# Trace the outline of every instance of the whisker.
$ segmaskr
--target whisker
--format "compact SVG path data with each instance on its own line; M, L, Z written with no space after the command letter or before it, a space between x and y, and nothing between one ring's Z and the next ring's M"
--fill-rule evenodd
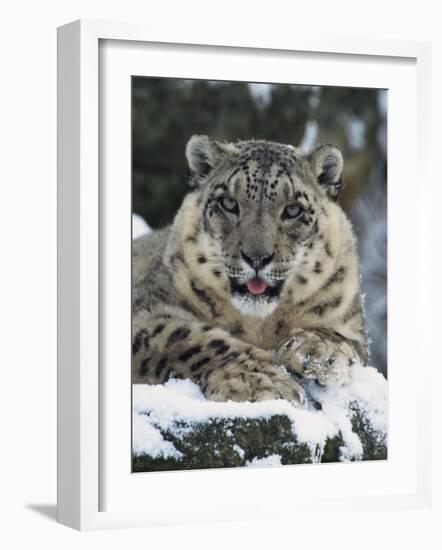
M286 270L283 275L279 276L275 276L270 273L269 272L268 277L274 280L283 280L287 279L290 275L295 274L309 274L314 273L314 269L291 268L293 269Z
M224 264L222 262L208 261L204 263L212 266L224 267Z

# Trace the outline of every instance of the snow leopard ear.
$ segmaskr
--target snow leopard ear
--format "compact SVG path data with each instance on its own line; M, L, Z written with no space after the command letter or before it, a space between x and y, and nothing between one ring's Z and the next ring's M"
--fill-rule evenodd
M235 147L230 144L225 144L214 140L206 135L193 135L188 142L186 146L186 156L188 164L188 179L190 187L199 187L202 183L204 179L219 162L227 155L236 151Z
M316 148L308 157L312 165L313 171L318 183L325 191L328 196L336 201L343 186L342 178L343 166L343 159L342 154L339 149L331 145L323 144Z

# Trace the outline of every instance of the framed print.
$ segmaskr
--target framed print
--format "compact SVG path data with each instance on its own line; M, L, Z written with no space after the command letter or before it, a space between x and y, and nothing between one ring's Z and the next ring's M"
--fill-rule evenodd
M132 257L132 312L133 472L387 459L387 450L387 190L387 89L176 79L136 76L132 80L132 199L134 222ZM218 140L201 133L217 134ZM186 156L188 176L184 179ZM161 129L155 130L160 115ZM359 266L356 238L359 242Z
M59 522L81 529L149 525L273 516L319 509L332 503L341 509L424 505L429 497L428 432L424 423L430 410L421 390L424 378L415 379L412 365L430 353L426 346L429 266L426 254L411 266L406 251L429 237L425 208L431 193L425 166L429 105L426 97L429 51L428 44L347 39L305 41L301 37L277 44L232 42L212 44L187 37L162 37L143 27L115 23L75 22L59 29L59 329L58 494ZM408 321L404 324L402 310L406 299Z

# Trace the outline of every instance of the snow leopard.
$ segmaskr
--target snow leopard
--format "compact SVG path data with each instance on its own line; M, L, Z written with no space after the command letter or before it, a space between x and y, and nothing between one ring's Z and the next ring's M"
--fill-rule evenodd
M188 191L171 225L133 241L132 270L132 383L137 384L161 384L172 378L189 379L198 385L207 400L258 401L269 399L285 399L299 406L306 406L305 381L310 379L328 388L348 383L354 365L367 361L368 349L361 296L356 238L350 222L337 201L342 187L343 155L334 145L322 144L308 154L294 146L262 140L252 140L224 143L203 135L194 135L187 144Z

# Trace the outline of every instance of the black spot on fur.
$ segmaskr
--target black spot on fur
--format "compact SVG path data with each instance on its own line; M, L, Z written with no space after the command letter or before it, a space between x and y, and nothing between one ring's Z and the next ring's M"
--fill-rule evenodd
M213 339L215 340L211 340L208 344L208 348L216 350L225 345L225 341L221 339Z
M147 349L148 348L149 340L149 336L146 330L142 328L142 330L138 332L133 341L132 351L133 355L135 355L139 352L141 348Z
M325 242L324 245L324 249L326 253L329 257L333 257L332 256L331 248L329 242Z
M165 382L169 379L172 372L172 369L170 368L166 368L162 378L163 378L163 382Z
M199 264L203 264L207 262L207 260L204 255L199 255L197 259L197 260Z
M202 289L197 287L196 283L193 280L191 283L191 288L194 293L199 299L201 301L207 305L212 315L215 316L217 315L216 305L213 299L208 295L206 291Z
M336 296L330 300L323 302L319 303L308 311L316 315L321 316L328 310L337 308L341 303L342 301L342 296Z
M195 314L197 314L197 311L193 308L189 302L183 299L179 301L179 305L185 310Z
M147 373L149 369L149 365L150 359L147 358L142 360L139 368L139 372L141 376L145 376Z
M314 271L317 275L318 274L322 273L321 262L317 261L316 262L314 267Z
M353 299L350 306L342 319L345 324L356 316L361 314L362 312L359 294L356 294Z
M292 347L294 343L294 339L293 338L291 339L284 345L284 349L287 351L289 351Z
M201 351L201 347L200 345L196 345L189 348L179 356L179 360L183 361L187 361Z
M149 289L149 297L150 299L155 298L156 301L161 303L162 302L166 302L169 297L168 293L163 289L159 288Z
M167 363L167 357L162 357L164 358L161 358L155 368L155 374L156 378L159 378Z
M345 278L345 268L344 266L340 266L328 279L323 287L325 289L336 283L342 283Z
M165 327L165 324L163 323L159 323L155 328L152 334L153 337L155 337L162 333Z
M308 283L308 279L307 279L301 275L297 275L296 278L296 279L300 284L304 285Z
M194 372L198 370L203 366L210 362L210 357L205 357L196 362L197 363L192 364L190 368L192 372Z
M215 355L219 356L225 354L230 349L229 345L225 344L221 346L214 351Z
M167 340L167 344L170 345L187 338L190 334L191 330L185 327L180 327L176 329L169 335L169 336Z

